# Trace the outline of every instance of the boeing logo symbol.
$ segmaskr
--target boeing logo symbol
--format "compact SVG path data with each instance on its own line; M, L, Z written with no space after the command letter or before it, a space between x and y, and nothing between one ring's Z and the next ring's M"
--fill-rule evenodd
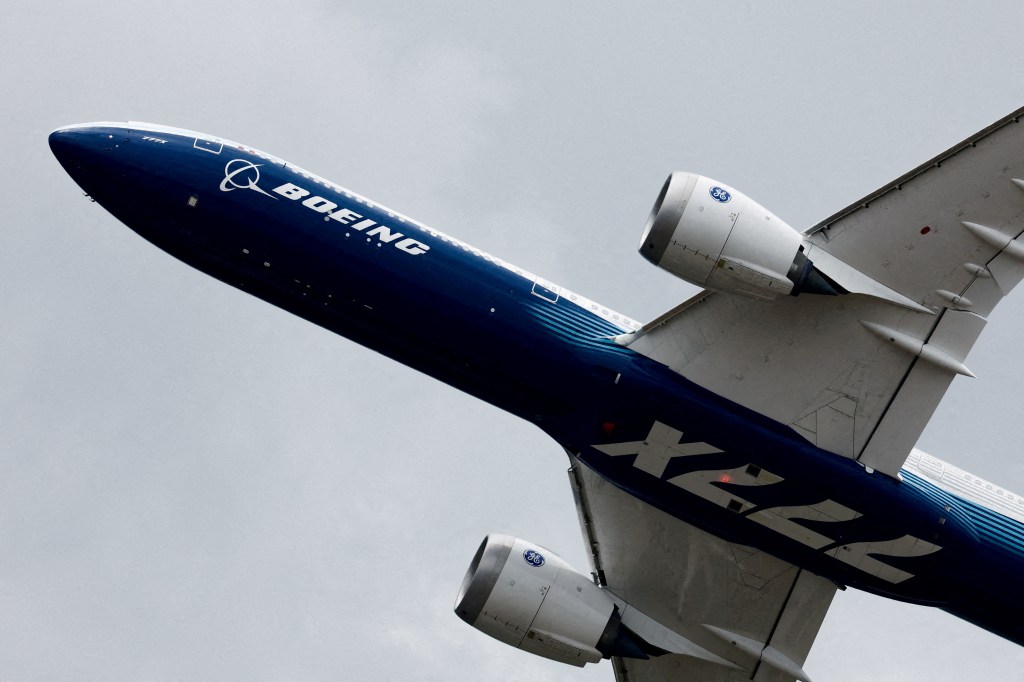
M220 190L226 192L232 191L236 189L250 189L277 200L274 196L257 186L260 176L258 168L261 164L255 164L244 159L233 159L227 163L224 170L225 176L220 185Z

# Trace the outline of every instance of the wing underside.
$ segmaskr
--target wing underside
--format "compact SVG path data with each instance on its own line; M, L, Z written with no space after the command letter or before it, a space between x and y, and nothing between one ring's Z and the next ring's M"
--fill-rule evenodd
M998 303L1024 276L1024 115L1022 108L805 232L803 238L804 254L848 293L834 296L804 294L767 301L707 290L618 342L663 364L706 389L786 425L822 449L861 461L865 467L896 477L948 386L957 375L973 376L964 360ZM646 660L613 659L617 680L791 681L809 679L802 667L835 592L835 584L757 550L717 538L634 498L574 459L570 477L595 579L625 604L695 644L706 656L670 654Z
M789 426L822 449L859 460L862 464L895 477L955 375L973 376L964 361L995 306L1024 276L1024 129L1021 109L808 231L804 236L805 255L825 272L854 272L867 286L842 296L799 295L761 301L726 293L706 291L634 333L619 338L621 343L666 365L705 388Z
M732 665L725 665L693 656L670 654L646 660L612 659L618 681L681 680L787 682L810 679L801 669L837 587L833 583L755 549L727 542L654 508L615 487L575 459L569 474L595 578L629 606L622 622L629 622L629 609L635 609Z

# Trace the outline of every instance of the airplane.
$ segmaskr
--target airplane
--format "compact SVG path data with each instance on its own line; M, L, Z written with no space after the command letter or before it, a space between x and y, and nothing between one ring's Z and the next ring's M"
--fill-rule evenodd
M916 441L955 375L974 376L964 361L995 306L1024 276L1024 109L1020 109L810 228L799 232L739 190L697 173L673 172L666 181L642 230L638 252L656 266L703 289L697 296L643 324L267 153L215 136L156 124L101 122L62 127L48 136L52 153L88 196L145 239L194 268L537 425L563 448L590 566L586 575L537 543L503 534L487 534L470 563L453 608L461 620L508 645L576 667L609 659L617 680L808 681L804 663L836 591L847 587L942 610L1024 645L1024 498L915 448Z

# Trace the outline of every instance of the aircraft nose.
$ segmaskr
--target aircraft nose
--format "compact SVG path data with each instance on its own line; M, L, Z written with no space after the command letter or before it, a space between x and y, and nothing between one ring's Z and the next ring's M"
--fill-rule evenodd
M53 131L49 136L48 141L52 152L63 167L83 189L90 190L86 187L98 170L106 167L112 159L112 153L127 143L127 129L115 127L109 124L96 123L66 126Z
M67 126L53 131L48 138L50 149L63 165L99 147L101 134L97 129L78 126Z
M73 125L59 128L51 133L48 139L51 150L60 162L67 168L70 162L78 161L115 151L128 142L128 130L108 124L94 123Z

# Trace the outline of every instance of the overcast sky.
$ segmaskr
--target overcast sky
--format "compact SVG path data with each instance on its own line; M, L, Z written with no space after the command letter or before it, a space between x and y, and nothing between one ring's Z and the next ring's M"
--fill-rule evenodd
M689 296L693 288L652 267L634 252L644 220L669 171L700 171L740 189L801 230L1024 104L1023 4L973 3L961 13L933 3L648 3L627 9L617 3L201 2L161 3L6 0L0 26L0 198L0 679L233 679L612 680L608 663L580 671L512 650L465 625L450 611L465 568L486 532L509 532L548 546L583 571L587 565L560 449L537 429L192 270L142 240L81 194L47 149L46 135L59 125L96 120L142 120L207 131L271 152L639 320L649 320ZM848 591L838 594L805 668L818 681L1024 679L1024 649L937 611ZM957 378L919 445L936 456L1023 493L1022 420L1024 294L1017 290L995 313L967 362L979 379Z

